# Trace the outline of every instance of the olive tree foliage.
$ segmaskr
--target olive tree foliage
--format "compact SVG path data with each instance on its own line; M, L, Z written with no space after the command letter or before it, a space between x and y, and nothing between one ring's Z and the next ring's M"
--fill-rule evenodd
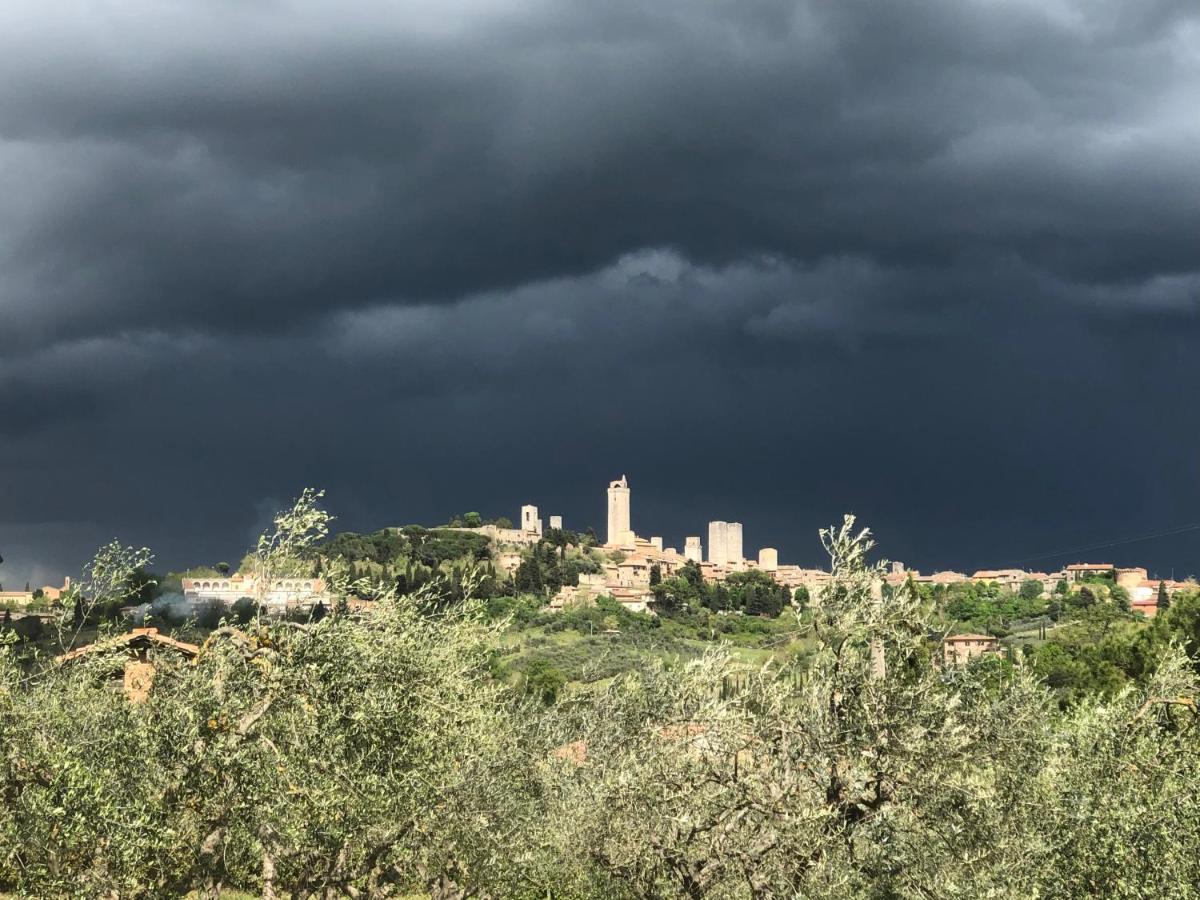
M134 573L152 566L155 557L149 548L126 546L115 539L98 549L92 560L85 568L81 576L61 598L61 608L55 624L60 645L65 648L74 644L86 622L98 612L113 612L121 606L134 599L140 589L133 581Z
M924 607L910 588L882 597L883 568L866 563L873 541L849 516L841 526L821 532L832 563L832 581L812 605L817 647L802 673L760 670L736 698L722 700L716 687L731 669L731 658L716 651L681 668L627 676L588 700L559 710L562 740L573 736L587 756L567 752L552 771L558 858L580 860L563 879L579 894L639 897L880 897L1075 896L1119 884L1124 859L1144 848L1156 854L1129 873L1168 861L1176 892L1190 897L1195 888L1193 799L1180 805L1177 792L1195 776L1196 735L1161 718L1193 714L1195 689L1180 665L1162 695L1184 698L1167 711L1155 700L1125 696L1117 706L1094 708L1090 716L1062 722L1044 690L1024 673L993 660L950 672L930 664ZM1115 810L1115 801L1156 813L1153 835L1136 835L1135 815ZM1121 785L1112 802L1105 800L1096 768ZM1117 859L1103 842L1129 838ZM1081 813L1080 796L1090 797L1093 805ZM1157 713L1129 714L1130 705ZM1130 765L1140 774L1123 778Z
M1145 688L1079 704L1064 714L1022 666L984 659L961 669L934 665L927 631L930 615L910 586L883 593L883 568L868 563L872 537L849 519L821 533L831 561L832 581L808 606L816 648L800 661L747 674L721 649L681 665L659 664L588 690L569 691L550 707L526 700L489 675L488 659L499 637L473 606L447 604L434 584L416 595L398 596L386 585L356 585L335 565L322 573L336 595L362 588L381 598L370 613L351 615L344 605L309 625L260 619L216 629L192 663L161 655L147 700L134 705L112 687L114 658L100 653L30 672L0 646L0 890L34 896L217 896L224 885L273 897L631 897L646 898L1198 896L1200 821L1196 670L1174 649ZM317 494L308 492L261 543L264 574L304 571L310 538L329 529ZM720 685L736 670L742 687L731 697Z
M509 849L538 781L533 766L540 757L517 750L516 701L487 674L487 653L495 637L469 607L429 614L428 598L398 597L381 586L376 610L359 618L338 613L306 626L261 619L243 629L225 625L212 634L193 663L158 655L155 682L145 703L132 704L110 686L114 660L102 652L28 675L0 648L0 889L38 896L177 897L194 890L215 897L224 884L276 896L386 896L418 889L445 896L471 881L497 886L502 894L520 865L509 861ZM266 569L299 563L308 537L326 526L308 493L260 547Z
M1054 746L1035 775L1032 789L1038 799L1029 828L1043 837L1038 888L1045 896L1099 896L1115 898L1187 898L1200 896L1200 721L1196 670L1178 648L1172 648L1145 690L1127 689L1110 701L1080 705L1069 714L1056 734Z
M249 563L249 573L253 579L257 608L261 610L268 594L278 579L288 577L305 577L313 574L312 550L328 537L333 517L321 505L324 491L309 488L304 490L292 505L276 514L273 521L274 527L264 531L244 561Z

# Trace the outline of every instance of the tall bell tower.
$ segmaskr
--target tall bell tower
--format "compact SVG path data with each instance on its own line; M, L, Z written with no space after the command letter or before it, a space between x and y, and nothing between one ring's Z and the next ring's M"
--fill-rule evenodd
M622 475L620 479L610 482L608 489L608 520L607 543L612 546L620 546L632 543L630 508L630 491L626 477Z

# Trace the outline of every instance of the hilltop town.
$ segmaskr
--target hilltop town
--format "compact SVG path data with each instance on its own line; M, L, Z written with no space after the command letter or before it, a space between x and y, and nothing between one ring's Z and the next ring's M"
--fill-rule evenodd
M760 571L791 591L802 587L811 595L824 587L831 577L828 571L780 562L778 549L764 546L749 558L744 551L742 522L708 521L706 544L700 535L686 536L682 551L665 545L662 536L640 536L632 526L632 490L625 474L609 483L607 491L607 532L601 548L607 552L599 573L580 573L577 584L565 585L551 598L550 608L557 609L590 602L607 595L634 612L652 608L656 579L674 576L688 563L698 567L706 582L721 583L737 572ZM1195 587L1194 582L1151 579L1145 567L1121 567L1105 562L1077 562L1053 572L1029 571L1015 568L981 569L973 572L939 571L927 574L906 567L903 562L892 562L884 583L896 587L908 579L918 585L992 584L1015 594L1031 582L1039 583L1041 596L1050 596L1060 584L1077 585L1091 578L1106 579L1128 592L1131 610L1152 618L1156 613L1160 584L1171 593ZM521 506L518 527L505 528L492 524L457 528L485 536L495 545L497 564L507 573L513 575L524 558L520 548L537 544L551 532L565 532L562 515L550 515L547 530L535 504Z
M901 784L923 799L944 786L946 760L968 767L996 752L1012 770L1004 808L1045 810L1050 804L1024 800L1029 766L1054 774L1040 783L1056 797L1066 766L1086 763L1061 803L1071 822L1081 785L1117 773L1108 791L1166 759L1188 762L1164 802L1172 812L1195 778L1193 751L1178 752L1178 736L1194 733L1196 648L1200 646L1200 594L1193 584L1159 582L1147 606L1145 570L1098 563L1074 563L1053 574L1000 569L924 576L897 563L885 569L868 563L870 543L852 517L823 534L832 572L780 564L772 547L745 558L740 523L710 522L707 543L689 535L681 552L632 528L630 484L624 476L608 485L608 533L573 532L558 515L545 527L534 505L522 507L519 527L468 513L436 528L411 525L330 535L319 492L306 491L233 571L226 563L153 577L150 552L108 545L79 579L27 603L56 604L56 610L5 612L0 631L6 721L15 722L8 794L22 800L17 847L41 847L58 839L43 827L63 799L56 782L44 777L47 747L63 755L55 778L77 778L77 821L121 820L126 785L139 792L136 808L161 811L151 835L173 835L171 823L185 818L193 835L215 833L228 814L219 808L200 824L201 800L163 804L184 772L195 798L228 796L227 771L238 773L238 809L293 816L291 830L307 826L320 804L343 803L352 824L335 846L359 841L362 784L389 803L432 759L465 787L449 818L512 771L518 785L534 779L530 821L555 831L581 816L563 859L570 860L609 813L604 804L579 813L587 798L640 772L631 798L663 797L637 813L637 820L707 789L702 764L732 790L720 809L739 809L746 787L773 778L751 802L767 807L794 792L769 829L793 822L791 810L809 804L795 847L810 839L808 823L826 814L827 779L851 752L868 766L838 785L853 818L880 785ZM1102 747L1131 747L1129 727L1159 728L1155 703L1180 714L1135 763L1075 750L1071 728L1113 721ZM505 747L501 756L461 778L455 757L430 748L445 737L470 754ZM877 776L875 758L908 739L901 776ZM439 810L447 791L436 784L412 801L413 811ZM796 758L794 741L823 733L818 755ZM544 803L584 778L583 795L563 794L562 811L543 813ZM379 782L408 734L414 735L391 783ZM76 761L96 748L113 754L102 765ZM1171 834L1197 819L1187 810L1168 822ZM40 615L58 616L54 633L37 634ZM997 798L989 788L971 807L991 811ZM24 873L0 870L0 895ZM510 821L506 799L483 822ZM1051 763L1028 747L1063 748ZM956 786L937 808L963 806ZM377 830L398 818L391 805L379 814ZM189 862L197 857L192 839L175 852ZM654 834L670 834L670 815L657 820ZM260 869L245 868L235 883L250 884ZM106 780L102 790L82 788L97 773ZM90 834L81 849L104 845ZM621 826L641 842L645 830ZM361 753L368 732L376 749Z
M476 534L487 541L487 555L498 574L513 579L533 547L550 540L565 549L587 554L590 571L579 571L550 596L547 608L555 611L594 603L607 596L631 612L654 612L656 585L692 567L707 584L721 584L739 573L759 572L787 591L814 595L830 582L829 571L781 562L776 547L761 547L750 557L744 552L743 523L719 520L707 522L707 541L700 535L687 535L682 550L665 545L661 535L643 536L633 528L631 486L625 474L607 484L607 529L603 539L568 529L561 515L550 515L546 525L536 504L522 505L515 528L508 520L475 524L450 524L437 530ZM1010 568L925 573L894 560L880 585L895 588L907 581L929 590L969 584L993 586L1001 591L1046 597L1094 579L1109 583L1127 594L1129 610L1151 619L1158 612L1160 592L1174 593L1196 588L1195 582L1150 578L1145 567L1120 567L1108 562L1076 562L1051 573ZM333 602L322 578L281 578L261 585L251 573L214 572L182 577L179 588L185 601L192 604L216 604L227 609L243 598L252 599L267 611L282 614ZM0 609L20 610L57 602L72 587L69 577L62 586L44 586L36 590L0 591Z

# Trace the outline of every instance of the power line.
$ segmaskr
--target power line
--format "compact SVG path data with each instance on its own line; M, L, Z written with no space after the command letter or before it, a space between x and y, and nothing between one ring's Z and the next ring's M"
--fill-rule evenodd
M1150 533L1109 541L1079 546L1025 557L1014 562L1016 564L1104 549L1177 535L1200 530L1200 523L1192 523Z

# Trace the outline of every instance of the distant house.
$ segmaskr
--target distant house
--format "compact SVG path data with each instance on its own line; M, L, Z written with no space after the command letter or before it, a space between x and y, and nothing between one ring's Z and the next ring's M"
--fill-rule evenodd
M1030 577L1025 571L1018 569L1002 569L998 570L978 570L971 577L972 581L978 583L993 583L1014 593L1018 592L1023 582Z
M322 603L329 604L331 600L324 581L319 578L287 577L277 579L262 591L255 576L239 574L229 576L182 578L182 589L185 599L191 602L216 602L228 607L242 598L261 599L265 607L271 612L283 612L297 608L307 608Z
M0 591L0 607L21 609L29 605L34 600L32 592L18 591Z
M1128 588L1131 610L1149 618L1155 617L1159 611L1157 606L1159 585L1164 585L1170 599L1175 593L1187 590L1193 590L1197 587L1194 582L1181 582L1168 579L1144 579Z
M64 594L69 592L71 588L71 581L70 577L65 577L62 587L56 587L47 585L41 588L42 595L47 601L56 602L60 600Z
M141 703L147 699L156 673L156 660L164 654L187 660L195 659L201 649L196 645L180 641L159 633L157 628L135 628L129 633L77 648L56 658L56 662L62 665L74 663L87 657L111 656L114 663L112 671L112 679L121 678L123 691L130 702Z
M942 653L943 662L947 665L962 665L974 658L999 652L999 641L991 635L972 634L947 635L943 640Z
M918 574L915 578L916 583L923 583L933 585L947 585L958 584L966 582L968 578L965 574L953 571L940 571L927 576Z
M51 602L56 602L60 600L62 595L70 589L71 581L68 576L61 588L50 586L45 586L35 591L0 591L0 608L23 609L40 598Z

